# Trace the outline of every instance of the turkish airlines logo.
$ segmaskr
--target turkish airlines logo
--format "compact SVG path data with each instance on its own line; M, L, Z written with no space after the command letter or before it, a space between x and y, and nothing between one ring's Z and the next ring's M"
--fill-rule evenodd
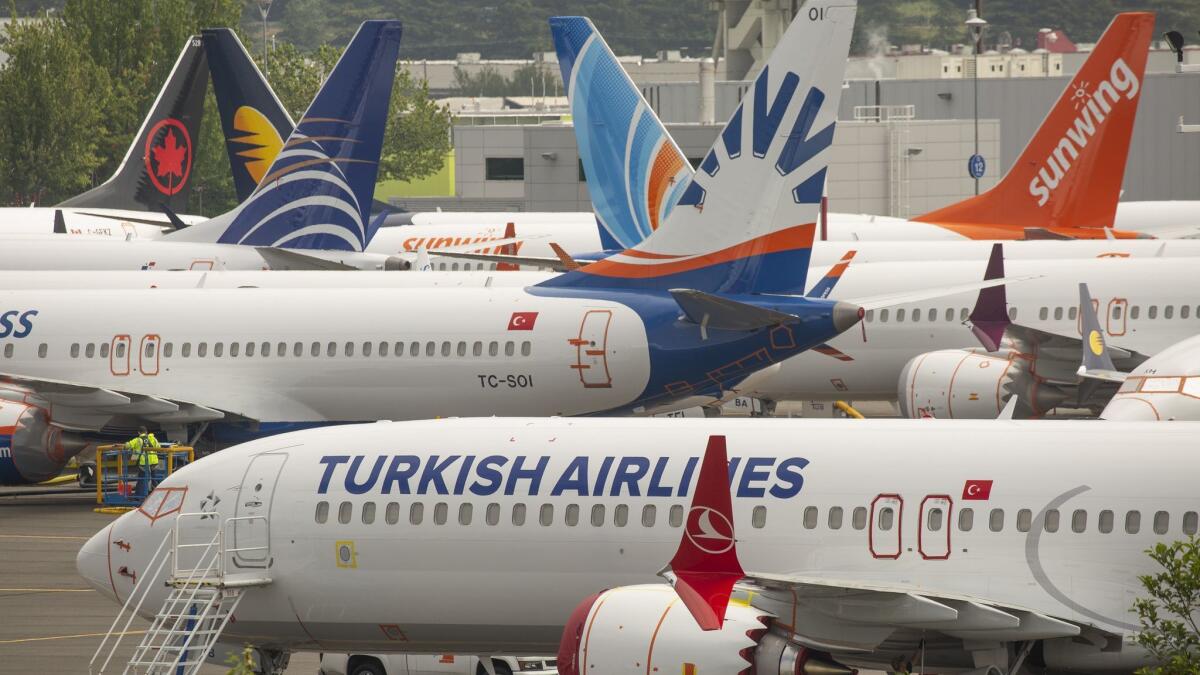
M158 122L147 135L144 156L144 162L147 174L155 188L164 195L175 195L186 185L193 161L192 142L184 124L177 119L168 118Z
M734 547L733 525L729 518L722 513L709 507L699 506L694 506L689 513L685 535L692 544L705 553L715 555L725 553Z
M510 331L529 331L533 330L539 312L514 312L511 317L507 329Z
M1135 100L1140 90L1140 82L1122 58L1118 58L1112 66L1109 79L1102 81L1090 93L1087 88L1089 82L1081 81L1072 93L1071 100L1077 113L1073 123L1059 140L1034 179L1029 183L1029 194L1037 199L1039 207L1045 205L1052 193L1064 179L1072 164L1077 159L1123 95L1126 100Z
M989 500L990 494L994 480L967 480L964 486L962 497L963 500Z

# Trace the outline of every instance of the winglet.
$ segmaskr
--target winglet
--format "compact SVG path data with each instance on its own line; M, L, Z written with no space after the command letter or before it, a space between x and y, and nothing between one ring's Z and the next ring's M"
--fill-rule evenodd
M1005 331L1011 323L1007 313L1006 289L1003 284L979 290L977 301L969 317L971 331L988 351L994 352L998 350ZM994 243L984 277L985 281L1004 277L1003 248L1002 243Z
M1079 310L1081 314L1082 337L1081 342L1081 364L1076 373L1082 377L1115 382L1124 381L1126 375L1117 370L1108 349L1101 326L1086 283L1079 283Z
M731 493L729 488L726 436L714 435L709 437L691 506L678 550L663 573L669 581L702 630L708 631L721 629L734 585L745 575L737 556L734 534Z
M67 232L65 221L62 210L56 208L54 218L53 232L56 234L66 234Z
M822 279L817 282L807 294L807 297L823 298L828 298L831 292L836 285L856 254L856 250L849 250L829 271Z

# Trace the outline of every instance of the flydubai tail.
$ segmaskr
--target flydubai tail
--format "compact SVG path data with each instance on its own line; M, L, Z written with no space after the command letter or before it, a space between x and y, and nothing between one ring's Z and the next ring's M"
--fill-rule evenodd
M543 286L608 287L668 290L683 288L709 293L744 294L801 294L810 257L856 8L854 0L813 0L805 4L690 181L669 197L677 201L660 225L642 241L613 256L545 282ZM626 139L642 130L654 131L657 120L635 110L631 121L618 127L607 148L630 146ZM645 163L611 155L595 166L603 165L624 185L622 174L634 175ZM586 74L600 72L583 50L581 62L564 65L572 90ZM588 117L587 104L573 105L573 112L583 110L586 117L575 121L589 133L608 126L602 116ZM650 199L637 198L632 201L649 205ZM636 209L632 210L629 222L636 222ZM631 97L630 110L640 103ZM612 128L597 133L613 134Z
M1154 24L1153 12L1132 12L1117 15L1012 167L997 185L980 195L922 215L913 220L936 224L974 239L1010 239L1013 227L1022 228L1033 237L1040 232L1052 238L1105 238L1105 229L1113 226ZM1127 232L1114 234L1127 237L1137 236Z
M187 205L195 156L199 141L204 99L208 82L208 72L206 55L199 37L193 36L188 39L164 84L116 171L106 182L88 191L62 202L57 206L159 211L164 205L174 211L183 211Z
M399 21L364 21L311 104L268 167L252 194L231 212L168 236L172 239L300 249L364 251L380 221L371 221L370 214L402 29Z

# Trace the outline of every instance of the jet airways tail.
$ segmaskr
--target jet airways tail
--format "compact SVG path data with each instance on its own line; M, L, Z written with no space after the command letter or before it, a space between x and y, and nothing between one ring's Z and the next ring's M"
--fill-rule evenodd
M856 5L853 0L812 0L803 7L710 150L692 180L680 188L674 209L643 241L615 255L543 283L547 286L593 286L667 290L683 288L706 293L803 293L834 128ZM626 124L613 138L612 147L624 147L644 126L634 128ZM577 85L589 61L585 51L581 63L563 66ZM589 133L607 124L575 119ZM613 166L637 166L617 157Z
M158 211L165 205L176 211L183 211L187 205L191 184L191 172L199 139L204 99L208 82L208 70L205 52L198 36L188 38L166 81L116 171L105 183L61 203L57 206Z
M401 36L401 24L397 21L364 21L312 103L269 166L254 192L232 212L167 236L172 239L300 249L364 251L381 221L369 219Z
M580 158L606 250L633 248L663 223L693 174L688 161L590 20L584 17L565 16L550 18L549 23L570 105Z
M1070 237L1103 238L1114 221L1154 23L1153 12L1118 13L1015 163L999 183L985 193L923 215L913 220L936 224L975 239L1010 239L1014 228Z

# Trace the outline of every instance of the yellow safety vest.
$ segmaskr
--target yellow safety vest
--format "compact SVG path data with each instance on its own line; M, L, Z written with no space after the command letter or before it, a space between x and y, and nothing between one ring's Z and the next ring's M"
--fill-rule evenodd
M155 436L150 432L145 436L140 436L136 437L127 443L126 447L132 451L132 457L134 465L154 467L160 462L157 454L154 450L161 447Z

